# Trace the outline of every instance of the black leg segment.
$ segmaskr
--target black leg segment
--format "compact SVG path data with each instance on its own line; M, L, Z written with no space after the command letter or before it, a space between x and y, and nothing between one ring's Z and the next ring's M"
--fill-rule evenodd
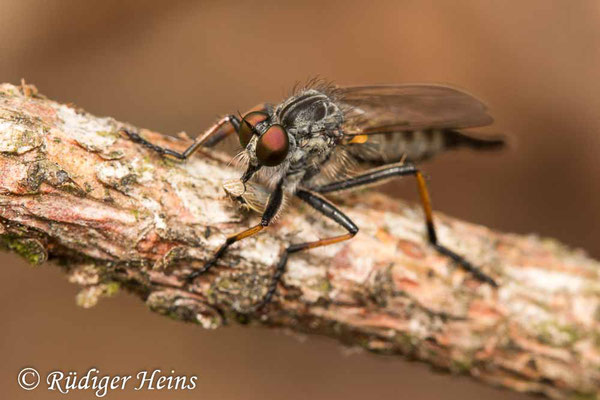
M315 241L293 244L286 248L278 261L267 292L262 301L253 307L253 311L258 310L270 302L277 288L277 286L285 270L289 255L296 252L332 244L347 240L355 236L359 229L350 218L344 214L330 202L320 196L305 190L300 189L296 192L296 196L303 200L316 210L345 228L348 232L347 234L336 236Z
M185 150L182 153L156 145L143 138L137 133L126 130L122 130L133 142L138 143L162 155L169 156L182 160L186 159L194 153L199 147L210 147L215 145L226 137L232 132L236 132L239 130L240 122L239 118L234 115L229 115L222 118L199 137ZM233 131L223 131L219 129L227 123L231 124L234 129Z
M195 278L212 268L215 264L224 254L228 247L240 240L254 235L261 231L268 226L277 213L281 206L283 199L283 184L281 181L270 196L265 210L260 223L239 233L229 236L226 240L206 263L202 268L195 270L186 277L187 282L192 282Z
M478 268L461 256L439 243L433 221L433 216L429 194L423 175L413 164L398 164L376 169L346 180L330 183L310 189L319 193L326 193L338 191L371 184L377 182L395 177L410 175L416 178L420 197L425 216L427 232L429 241L434 248L440 253L450 258L480 281L487 283L494 287L498 286L494 280Z

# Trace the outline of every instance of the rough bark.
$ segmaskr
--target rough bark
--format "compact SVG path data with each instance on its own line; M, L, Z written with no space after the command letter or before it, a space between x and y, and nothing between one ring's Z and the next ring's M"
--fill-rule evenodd
M152 310L177 319L196 322L206 328L215 328L232 321L290 328L297 331L329 335L345 343L381 353L401 355L426 362L442 370L468 374L483 381L519 391L541 393L554 398L597 398L600 379L600 296L599 263L551 239L502 233L436 214L441 241L483 268L501 284L498 290L478 282L426 244L422 213L418 207L372 192L337 201L362 230L354 240L292 256L274 302L261 313L244 314L244 310L262 298L279 254L286 243L338 234L340 229L309 212L305 206L293 203L273 227L232 247L218 267L188 287L183 279L223 242L225 236L255 222L259 216L246 212L224 195L222 183L241 174L227 165L228 157L208 150L184 163L168 160L118 135L119 128L129 126L109 118L100 118L44 98L31 86L0 86L0 242L36 265L54 259L67 271L70 281L84 286L76 301L86 307L124 287L138 294ZM191 140L183 134L178 140L142 129L143 136L175 149L184 149Z

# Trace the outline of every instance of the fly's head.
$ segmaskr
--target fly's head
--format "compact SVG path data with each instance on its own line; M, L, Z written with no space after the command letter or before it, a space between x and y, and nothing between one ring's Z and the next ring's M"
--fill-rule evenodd
M284 126L276 121L271 114L263 111L253 111L243 116L238 132L240 143L244 148L248 159L248 168L242 177L241 182L245 183L258 171L264 167L270 167L275 170L280 169L285 169L286 162L290 153L290 149L295 147L295 139L289 134Z

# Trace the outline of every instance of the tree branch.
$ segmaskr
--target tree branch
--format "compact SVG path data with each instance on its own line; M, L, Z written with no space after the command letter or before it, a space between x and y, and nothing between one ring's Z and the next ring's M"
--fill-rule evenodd
M35 264L54 259L67 271L71 281L84 286L76 301L86 307L122 286L140 295L151 309L177 319L196 322L206 328L216 328L230 321L285 327L299 331L333 336L345 343L381 353L404 355L452 372L470 374L480 380L519 391L542 393L554 398L580 397L597 398L600 379L600 263L551 239L499 233L436 213L441 242L481 266L501 284L497 290L476 281L426 244L421 210L374 192L348 198L340 205L362 229L353 241L291 256L287 270L273 303L262 313L246 315L242 312L263 297L280 251L288 241L310 240L337 233L339 228L308 213L304 205L291 206L271 229L232 247L219 267L198 279L191 289L184 284L184 277L203 262L227 236L257 220L224 196L223 181L238 178L241 173L227 166L225 155L207 151L184 163L168 160L118 135L119 129L130 127L110 118L100 118L44 98L31 86L0 85L0 233L3 246L17 252ZM182 150L191 142L188 137L174 139L143 129L141 133L154 142Z

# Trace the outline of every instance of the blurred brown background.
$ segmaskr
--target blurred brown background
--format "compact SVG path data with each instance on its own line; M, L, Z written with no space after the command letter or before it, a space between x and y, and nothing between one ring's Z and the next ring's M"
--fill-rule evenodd
M278 101L295 82L318 74L342 84L425 82L449 83L466 89L488 102L497 121L495 130L509 132L517 139L511 151L501 154L452 153L427 164L436 208L449 214L503 230L552 236L600 257L600 184L600 117L600 4L596 1L363 1L258 2L194 1L47 1L1 0L0 5L0 80L17 83L23 76L51 98L75 103L96 114L106 115L168 133L184 130L193 135L208 126L218 115L245 109L263 100ZM196 391L114 391L107 399L348 399L381 398L426 399L524 399L529 397L490 388L463 378L434 374L424 365L361 353L351 355L332 340L314 337L303 340L270 330L233 327L212 332L175 322L149 312L136 297L123 293L87 311L74 306L76 290L54 266L32 269L14 255L1 255L0 393L7 399L35 399L63 397L42 388L27 393L16 385L17 372L24 366L34 366L44 374L53 369L84 371L95 365L104 374L135 374L138 370L157 367L199 377ZM412 182L385 187L387 191L414 199ZM92 399L92 392L75 392L65 398Z

